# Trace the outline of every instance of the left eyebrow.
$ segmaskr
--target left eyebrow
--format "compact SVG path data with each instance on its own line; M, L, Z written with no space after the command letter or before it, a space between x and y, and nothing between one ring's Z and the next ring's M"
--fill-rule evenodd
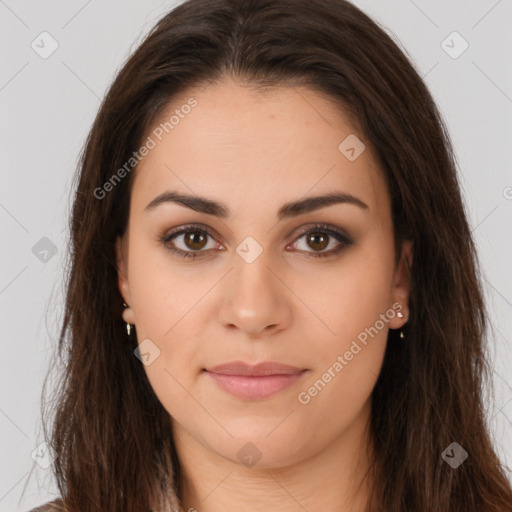
M287 202L278 210L277 215L278 220L281 220L294 217L336 204L345 203L355 205L362 209L369 209L368 205L360 199L350 194L342 192L335 192L327 194L311 197L302 200ZM155 198L145 207L145 211L149 211L153 210L158 206L165 203L176 203L198 212L218 217L224 219L229 218L231 214L228 207L223 203L203 197L184 194L173 191L166 191Z

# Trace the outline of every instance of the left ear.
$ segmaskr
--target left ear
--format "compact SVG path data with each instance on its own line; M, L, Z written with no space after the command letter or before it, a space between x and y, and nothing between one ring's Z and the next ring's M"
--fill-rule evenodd
M131 299L129 283L127 273L127 264L125 250L123 250L123 237L118 236L115 245L118 276L118 288L124 301L128 305L122 312L123 319L126 323L135 324L135 318L134 313L131 307Z
M400 259L394 274L391 297L396 311L402 311L403 318L396 316L390 320L389 324L390 328L395 329L401 328L408 320L409 316L409 304L411 277L411 273L413 254L413 240L404 240L402 243L402 250Z

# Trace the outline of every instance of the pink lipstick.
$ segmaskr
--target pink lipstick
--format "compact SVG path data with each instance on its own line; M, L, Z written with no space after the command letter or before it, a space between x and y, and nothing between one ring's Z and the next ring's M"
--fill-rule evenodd
M208 376L213 379L220 389L240 398L250 400L258 400L266 398L289 387L301 378L308 370L272 361L251 365L242 361L233 361L233 362L222 364L205 370Z

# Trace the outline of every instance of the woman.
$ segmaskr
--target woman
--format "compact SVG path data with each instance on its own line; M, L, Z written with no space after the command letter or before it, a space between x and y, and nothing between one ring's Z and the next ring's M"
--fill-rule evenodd
M511 511L512 490L491 443L484 416L481 391L490 374L484 351L488 321L480 285L475 248L462 202L450 140L434 101L416 71L390 37L355 6L343 0L290 1L189 0L163 17L123 67L106 96L91 131L81 159L71 225L72 249L65 317L59 347L66 366L51 432L45 434L55 453L55 471L62 499L46 506L76 512L268 510L349 511Z

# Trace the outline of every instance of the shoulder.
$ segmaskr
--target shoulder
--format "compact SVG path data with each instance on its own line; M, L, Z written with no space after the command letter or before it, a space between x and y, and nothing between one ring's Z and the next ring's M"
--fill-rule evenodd
M48 502L33 509L28 512L68 512L65 507L62 499L58 499L51 502Z

